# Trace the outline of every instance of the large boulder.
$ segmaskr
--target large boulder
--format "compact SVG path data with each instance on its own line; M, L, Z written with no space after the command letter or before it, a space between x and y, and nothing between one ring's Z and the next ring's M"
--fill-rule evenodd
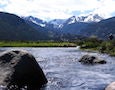
M99 59L95 56L89 55L85 55L78 61L81 62L83 64L105 64L106 62L107 61Z
M108 85L105 89L106 90L115 90L115 82L112 82L112 83Z
M27 90L37 90L43 86L43 85L47 83L47 80L41 68L34 57L34 56L29 53L25 51L14 50L12 51L8 51L4 53L0 54L0 85L5 86L6 86L8 90L20 90L20 88L27 88Z

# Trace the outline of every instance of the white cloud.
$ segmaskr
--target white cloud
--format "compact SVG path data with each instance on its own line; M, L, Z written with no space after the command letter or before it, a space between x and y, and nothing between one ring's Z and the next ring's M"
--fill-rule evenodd
M114 8L115 2L115 0L99 0L101 1L97 0L0 0L0 10L2 11L6 11L12 13L13 13L23 16L27 16L32 15L42 19L47 19L62 18L66 18L71 17L71 16L76 14L75 12L79 12L77 13L79 15L82 14L90 13L87 11L93 11L91 12L102 14L100 15L105 15L107 17L111 15L115 10ZM6 5L5 7L1 7L4 5Z
M104 15L102 16L109 18L107 17L111 17L111 14L114 13L115 13L115 7L114 9L115 4L115 0L101 0L100 3L100 4L97 9L96 8L94 12L96 13L100 13L98 14Z
M0 0L0 5L5 5L9 3L9 0Z

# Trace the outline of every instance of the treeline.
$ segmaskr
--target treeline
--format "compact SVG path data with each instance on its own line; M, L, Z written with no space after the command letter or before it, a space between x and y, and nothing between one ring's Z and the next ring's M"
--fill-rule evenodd
M84 40L78 41L77 44L81 46L82 49L88 49L93 50L97 50L102 53L107 53L113 56L115 56L115 40L109 40L109 39L105 41L103 40L98 39L94 37L93 38L89 38Z
M106 40L101 40L94 37L90 38L88 38L80 40L72 41L73 42L65 41L67 42L59 41L55 42L57 41L0 41L0 47L72 47L81 46L81 49L96 50L102 53L107 53L113 56L115 56L115 40L109 40L109 39L105 41Z

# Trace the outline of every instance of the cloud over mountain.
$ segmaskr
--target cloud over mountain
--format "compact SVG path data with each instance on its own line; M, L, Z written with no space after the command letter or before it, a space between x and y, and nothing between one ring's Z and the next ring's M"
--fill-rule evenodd
M92 13L97 13L105 17L109 17L115 15L115 8L113 8L115 4L115 0L0 0L0 11L4 11L17 14L22 16L26 16L30 15L35 16L39 18L48 20L49 19L53 19L58 18L62 19L67 18L74 15L76 16Z

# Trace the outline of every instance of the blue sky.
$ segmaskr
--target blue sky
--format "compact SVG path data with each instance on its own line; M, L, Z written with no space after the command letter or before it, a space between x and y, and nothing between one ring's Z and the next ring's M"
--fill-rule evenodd
M31 15L45 20L58 19L62 19L70 17L74 15L74 16L78 16L92 14L92 13L94 14L98 14L106 18L110 17L115 16L115 10L114 5L115 7L115 0L0 0L0 11L2 11L16 14L20 16L27 16Z

